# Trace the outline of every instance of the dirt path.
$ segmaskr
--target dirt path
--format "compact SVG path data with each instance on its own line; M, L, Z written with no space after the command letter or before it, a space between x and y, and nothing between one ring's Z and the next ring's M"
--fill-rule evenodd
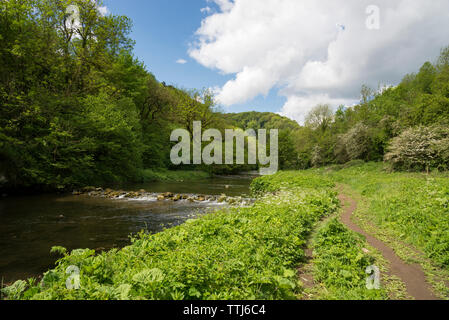
M390 269L391 273L399 277L404 283L410 296L414 297L417 300L438 300L438 297L433 294L428 283L426 281L426 277L420 265L416 264L407 264L398 257L392 249L376 238L368 234L353 222L351 218L357 207L357 202L353 199L345 195L340 192L339 198L343 206L343 214L341 218L342 222L350 229L366 237L367 242L373 247L380 251L384 258L390 262Z

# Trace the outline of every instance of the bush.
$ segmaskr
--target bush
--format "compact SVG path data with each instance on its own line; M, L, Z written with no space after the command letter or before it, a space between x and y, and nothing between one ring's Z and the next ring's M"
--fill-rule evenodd
M449 128L441 126L428 127L420 126L419 127L407 129L399 136L392 140L388 148L388 152L383 159L390 165L392 170L428 171L432 168L447 169L449 162Z
M325 161L324 162L324 158L323 154L322 149L320 146L316 145L312 150L311 163L314 167L318 167L323 165Z
M371 140L370 132L368 127L362 123L359 123L350 130L345 134L340 136L335 149L335 155L338 161L342 162L346 162L350 160L368 160L370 150L372 145Z

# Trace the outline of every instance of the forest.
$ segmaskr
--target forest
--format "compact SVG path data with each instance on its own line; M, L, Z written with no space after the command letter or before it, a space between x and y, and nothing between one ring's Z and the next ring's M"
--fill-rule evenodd
M244 123L220 112L209 89L202 90L178 88L158 81L145 65L133 56L133 41L128 37L133 23L125 16L102 16L97 9L99 4L89 0L69 1L40 1L28 0L2 2L0 10L0 33L1 37L0 58L1 77L0 90L0 137L0 184L5 189L64 190L72 187L124 181L139 181L157 178L154 172L170 169L202 170L210 173L243 171L251 168L238 166L210 167L193 166L182 168L173 166L170 161L170 132L180 127L192 131L192 121L201 121L204 128L224 129L238 127ZM259 121L254 129L265 127L291 129L299 126L291 120L272 114L253 114L253 118ZM80 9L80 27L71 27L66 8L76 3Z
M238 166L186 167L173 167L169 159L171 144L167 142L173 128L184 128L191 131L193 120L202 121L204 128L280 129L280 168L285 169L303 169L331 164L342 164L352 160L377 161L388 160L393 168L417 170L446 169L449 149L447 127L449 115L449 48L445 48L435 63L426 62L416 74L407 75L397 87L383 87L375 91L363 85L360 104L350 107L341 106L335 113L329 105L317 105L309 114L304 125L276 114L254 112L238 114L227 114L217 105L211 90L177 88L157 80L144 64L133 55L133 41L129 36L133 23L126 16L102 15L97 9L99 3L87 0L67 1L12 0L0 3L0 105L0 182L3 189L63 190L77 186L125 181L138 181L155 178L149 173L165 169L203 170L210 173L237 172L255 168ZM72 26L66 7L75 4L79 6L80 26ZM411 148L419 148L420 143L427 146L417 159L408 159L404 144Z

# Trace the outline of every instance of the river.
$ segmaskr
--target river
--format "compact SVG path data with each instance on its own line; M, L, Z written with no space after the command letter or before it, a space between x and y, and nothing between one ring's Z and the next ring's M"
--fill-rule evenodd
M214 202L192 203L188 201L166 201L96 198L85 195L77 196L69 195L42 195L4 198L0 200L0 281L7 283L39 275L53 267L57 257L49 253L52 246L62 246L68 249L87 248L101 250L123 247L130 244L129 235L144 230L151 232L159 232L165 228L178 225L193 217L199 212L207 212L227 205ZM144 190L159 193L166 192L211 195L219 195L223 193L229 196L239 196L248 194L252 176L243 175L239 176L221 177L204 180L184 182L164 182L121 186L124 190L133 191Z

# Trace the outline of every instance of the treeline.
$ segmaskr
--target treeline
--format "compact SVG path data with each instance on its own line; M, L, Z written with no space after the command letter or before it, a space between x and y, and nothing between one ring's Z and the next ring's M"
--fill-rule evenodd
M307 115L305 125L298 129L290 132L295 148L287 158L294 159L292 167L298 169L335 164L343 164L352 160L375 161L386 161L394 170L428 170L432 169L447 170L449 166L449 47L442 50L440 56L435 63L426 62L417 73L406 75L398 86L372 90L366 86L362 87L360 104L352 107L341 106L335 113L328 105L318 105Z
M77 185L86 185L125 181L136 181L145 179L145 168L170 168L170 134L173 129L181 127L191 131L192 121L202 121L204 128L212 127L222 129L228 125L215 110L213 97L208 90L184 90L158 82L142 63L133 56L133 41L128 37L133 23L126 16L106 15L100 14L101 1L83 0L11 0L0 2L0 187L14 188L63 189Z
M223 131L227 128L256 129L280 129L279 144L280 169L301 169L359 159L381 161L384 157L396 168L416 169L447 168L449 149L447 126L449 121L449 49L445 49L436 63L426 63L417 74L407 75L399 86L375 92L367 87L363 87L361 104L350 108L340 107L336 114L327 106L318 106L308 116L305 126L299 126L296 122L272 113L223 114L216 105L210 90L188 90L174 87L158 81L145 65L133 56L133 41L128 37L133 23L126 16L102 15L99 9L102 4L100 0L11 0L0 2L0 188L19 189L26 187L41 189L66 189L74 186L145 180L148 172L153 172L159 168L172 169L206 170L211 173L232 173L244 170L255 170L258 166L226 165L200 166L172 166L170 159L170 151L175 142L170 142L170 134L174 129L184 128L192 132L193 121L202 121L203 129L214 128ZM411 159L410 154L418 156L418 160Z
M333 164L338 165L353 161L385 161L394 170L410 170L417 171L434 169L449 170L449 47L441 49L441 54L435 63L426 62L417 73L406 75L398 86L381 88L374 90L366 86L362 86L360 103L352 107L340 106L336 112L328 105L318 105L307 115L303 126L299 126L296 122L271 113L261 113L253 112L237 114L227 114L223 116L234 125L246 129L280 129L279 146L280 168L285 169L305 169Z
M170 160L170 151L175 142L170 142L170 134L175 129L184 128L193 134L193 121L201 121L203 129L213 128L222 131L229 128L280 129L281 168L291 167L291 152L294 147L288 132L299 129L297 122L271 113L223 114L216 105L210 90L182 89L158 81L147 69L145 65L133 56L133 41L128 37L133 23L126 17L111 15L103 16L100 12L101 1L81 0L13 0L0 2L0 189L67 189L75 186L100 185L118 182L144 181L155 177L158 170L168 169L201 170L213 174L227 174L259 169L257 165L173 165Z
M226 121L226 122L235 127L245 130L252 129L256 131L259 129L264 129L268 130L275 129L279 130L278 144L279 158L279 169L293 169L298 167L298 153L295 147L295 142L291 134L300 130L301 130L301 126L295 121L277 114L266 112L244 112L242 113L230 113L221 115Z

